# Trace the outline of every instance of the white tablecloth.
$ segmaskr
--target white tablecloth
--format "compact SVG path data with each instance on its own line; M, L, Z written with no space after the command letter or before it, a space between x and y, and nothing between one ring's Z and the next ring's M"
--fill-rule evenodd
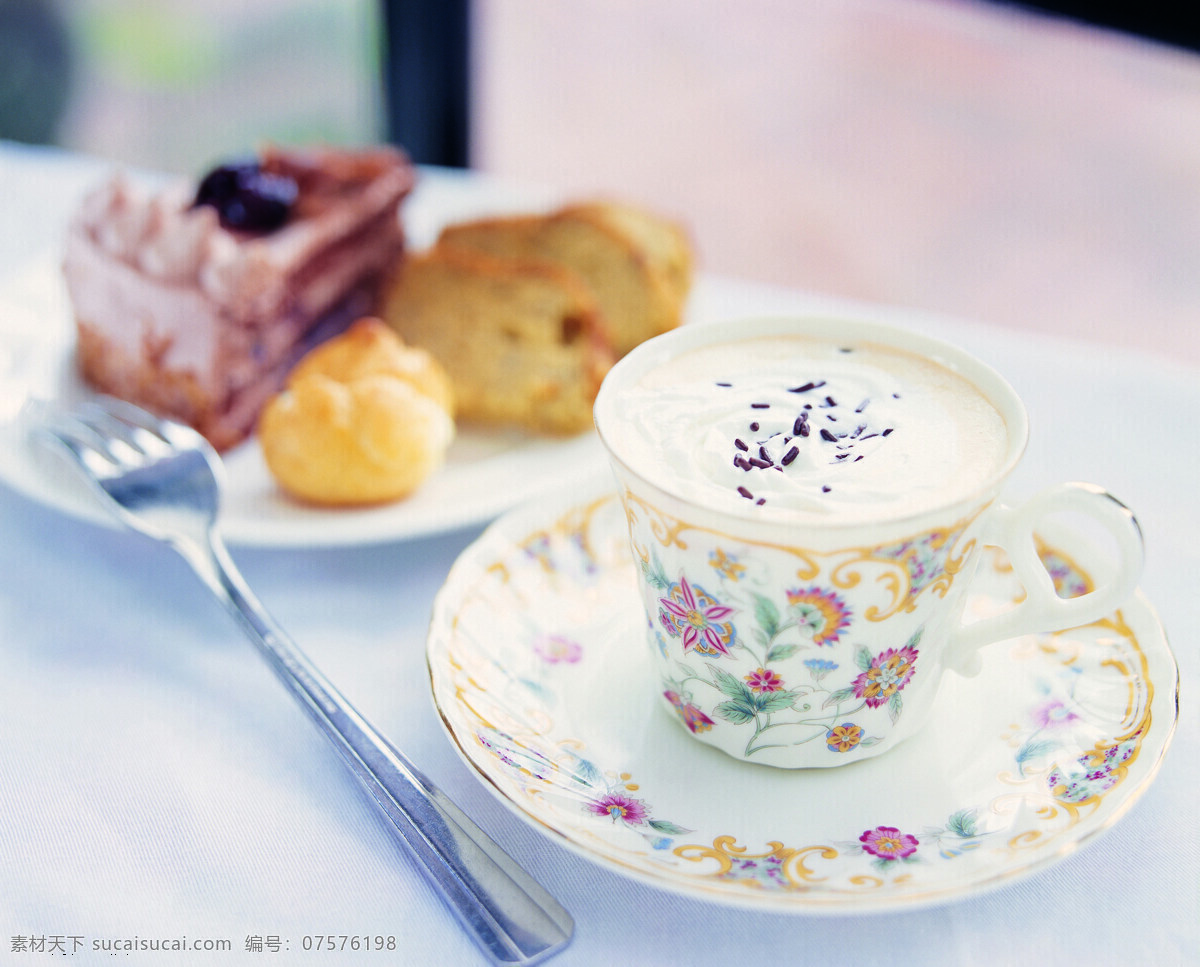
M113 954L91 952L93 941L145 938L229 941L228 951L115 955L127 963L474 964L483 961L400 849L341 763L224 614L171 553L134 536L79 522L0 486L0 950L6 963L44 963L51 954L22 950L18 938L62 938L71 963L111 963ZM1029 453L1009 487L1016 499L1060 478L1101 482L1136 510L1146 533L1148 560L1142 586L1161 616L1182 668L1182 712L1178 733L1157 780L1115 827L1059 864L985 895L927 910L831 917L758 914L660 892L581 858L540 835L497 802L457 758L431 706L423 649L432 598L455 558L479 532L476 528L416 540L320 550L232 549L264 603L359 709L556 894L577 919L576 939L554 962L562 965L759 963L975 965L1200 963L1200 850L1191 765L1200 760L1197 723L1200 545L1200 373L1169 358L913 315L900 320L955 339L1005 372L1029 405L1033 430ZM0 278L57 244L67 210L100 169L87 159L0 145ZM809 295L706 278L696 292L696 315L733 315L818 305ZM395 936L395 951L304 953L304 937ZM431 172L421 191L453 195L455 178Z

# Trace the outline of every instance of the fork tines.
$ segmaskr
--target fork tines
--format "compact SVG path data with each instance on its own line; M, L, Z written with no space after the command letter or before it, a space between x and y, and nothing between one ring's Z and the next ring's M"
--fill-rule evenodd
M93 472L105 476L118 469L164 457L183 449L210 449L204 438L190 427L156 417L138 406L109 396L95 396L68 411L56 410L45 414L40 421L41 429L67 448Z

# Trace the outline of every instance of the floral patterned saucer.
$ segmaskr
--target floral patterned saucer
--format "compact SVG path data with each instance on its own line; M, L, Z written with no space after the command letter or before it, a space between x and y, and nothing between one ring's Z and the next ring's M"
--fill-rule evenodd
M682 707L675 716L653 699L654 683L621 508L606 480L592 491L516 510L493 525L457 562L435 604L427 654L435 703L458 751L504 803L582 856L660 887L733 905L807 913L837 913L945 902L1009 882L1052 864L1115 823L1156 776L1177 721L1177 668L1156 615L1140 592L1125 608L1088 627L1001 642L984 649L984 671L973 680L947 675L933 717L921 732L887 755L835 769L789 771L741 762L692 740L685 730L704 726ZM990 551L969 607L980 614L1001 609L1022 593L1000 552ZM1100 566L1057 535L1042 553L1063 595L1079 592Z

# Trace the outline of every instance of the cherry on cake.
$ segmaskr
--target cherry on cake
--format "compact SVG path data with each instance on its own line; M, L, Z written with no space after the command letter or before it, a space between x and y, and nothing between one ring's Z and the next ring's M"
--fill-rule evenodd
M84 198L68 229L63 268L77 328L77 356L80 375L91 387L196 427L220 451L243 441L253 430L262 405L278 390L291 367L307 350L375 309L382 281L404 255L405 238L399 210L415 183L415 169L403 151L391 147L296 149L272 147L247 162L217 167L198 183L181 181L151 188L118 172Z

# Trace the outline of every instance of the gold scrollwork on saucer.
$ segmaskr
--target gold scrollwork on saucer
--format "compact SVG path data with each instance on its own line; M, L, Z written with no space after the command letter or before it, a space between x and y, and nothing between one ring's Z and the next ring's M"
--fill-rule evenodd
M689 844L676 847L673 853L683 859L697 863L712 860L718 865L709 875L716 878L734 880L752 888L782 888L786 890L803 890L808 885L826 880L808 866L806 861L811 857L832 861L839 857L838 850L830 846L817 845L800 848L788 847L777 841L768 842L768 851L754 854L748 852L747 847L737 845L736 836L723 835L715 838L711 846Z
M609 497L605 496L571 509L548 527L531 532L517 546L529 558L536 561L543 574L556 574L560 569L561 563L558 557L561 543L565 542L576 548L582 561L595 563L599 558L594 543L593 527L595 516L609 503ZM488 569L504 581L508 581L509 563L505 561L496 561Z

